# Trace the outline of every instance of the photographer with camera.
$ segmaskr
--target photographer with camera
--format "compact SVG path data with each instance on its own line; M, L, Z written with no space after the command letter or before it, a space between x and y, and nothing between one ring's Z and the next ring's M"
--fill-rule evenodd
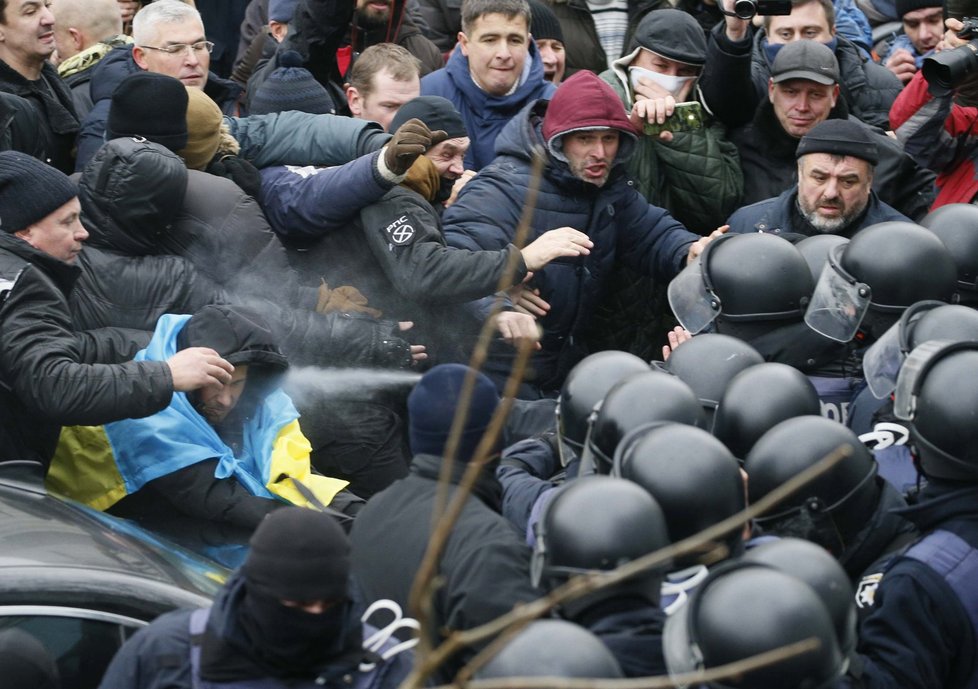
M772 65L777 54L785 45L797 40L808 39L823 43L834 53L839 65L840 79L840 96L850 113L866 123L884 129L889 129L888 110L902 87L900 80L888 70L868 59L853 41L836 33L835 10L831 0L790 0L790 14L772 14L786 11L789 0L780 3L769 0L756 0L754 4L760 14L764 14L764 28L755 31L748 19L727 15L723 23L717 25L709 37L706 66L700 84L706 104L719 120L730 127L743 125L752 119L759 104L765 99ZM723 0L725 11L733 14L735 5L743 4L745 0Z
M941 0L897 0L895 5L902 24L902 31L893 34L876 46L876 51L882 64L906 84L921 67L925 58L932 55L943 34L943 12Z
M969 20L967 25L959 18L949 18L944 22L947 30L937 47L935 57L926 59L922 69L916 73L896 100L890 112L891 125L906 151L920 164L936 172L938 193L932 208L954 203L973 203L978 197L978 138L973 131L978 118L978 58L973 51L978 44L978 23Z

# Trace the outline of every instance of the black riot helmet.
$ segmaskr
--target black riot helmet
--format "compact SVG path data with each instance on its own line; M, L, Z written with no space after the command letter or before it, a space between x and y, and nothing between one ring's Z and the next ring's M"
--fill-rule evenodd
M829 253L835 246L847 244L850 239L834 234L819 234L804 238L794 245L809 266L813 280L813 284L818 281L825 264L828 260Z
M657 422L675 422L693 425L703 425L703 416L699 402L690 387L677 378L661 371L648 371L619 382L609 391L592 418L591 425L582 459L582 471L588 472L592 469L597 473L606 474L610 472L615 451L620 441L630 432L642 425Z
M688 385L698 397L707 417L707 428L711 428L713 414L727 385L734 376L744 369L764 362L763 357L752 347L742 340L726 335L706 333L693 338L683 343L672 352L663 367Z
M645 430L633 441L621 443L615 455L612 475L627 479L646 489L662 508L671 541L678 542L743 510L745 506L745 488L737 460L721 442L702 429L682 424L668 423ZM738 555L742 550L741 527L733 529L721 539L731 555ZM680 567L695 565L697 558L693 555L676 564Z
M871 454L851 429L839 423L820 416L805 416L786 420L770 429L754 446L746 457L745 468L748 474L748 500L754 503L843 445L851 454L783 500L766 513L755 518L755 522L766 531L775 535L796 537L815 542L828 550L845 565L851 540L866 524L877 506L880 490L876 480L876 463Z
M626 480L604 476L587 476L567 483L556 492L535 526L536 538L531 567L532 584L550 591L574 576L594 571L608 571L667 546L669 541L664 515L655 500L639 486ZM658 607L663 576L670 563L663 563L662 567L643 572L623 582L563 604L562 611L565 617L574 617L593 603L610 598L623 596L639 598Z
M629 353L620 351L603 351L588 356L575 365L564 381L556 409L558 433L562 441L566 443L579 455L583 449L588 429L588 419L595 405L602 400L612 386L616 383L625 378L648 371L649 367L642 359Z
M978 310L958 304L947 304L932 299L915 303L904 311L899 320L865 351L863 358L863 367L866 381L875 397L884 400L895 388L899 371L906 358L914 348L930 340L967 341L978 341Z
M475 679L487 679L517 677L555 677L589 679L618 679L624 676L616 658L600 639L580 625L557 619L541 619L532 621L503 646L503 648L475 673Z
M888 221L870 226L857 233L847 244L834 247L823 270L805 317L806 322L812 329L826 337L842 342L850 341L860 328L872 337L878 337L895 322L906 308L920 300L950 301L955 291L957 271L950 253L933 233L916 224L902 221Z
M978 343L935 340L917 347L905 361L898 377L894 401L894 412L898 419L910 422L912 441L924 475L932 478L971 483L978 482L978 424L975 417L978 409Z
M663 636L663 649L670 677L728 664L812 638L820 643L812 650L743 674L736 679L719 680L702 686L720 689L829 689L845 670L845 662L838 646L832 620L821 599L809 585L797 578L768 565L740 561L717 567L693 594L686 604L667 619Z
M748 340L771 329L802 318L814 286L807 263L794 246L785 239L769 233L721 235L708 244L703 253L669 283L668 292L670 306L680 323L692 333L699 333L716 320L715 331Z
M794 538L783 538L762 544L748 551L744 557L746 561L762 563L776 568L803 581L813 588L822 600L831 616L841 651L847 656L855 650L857 620L853 588L848 575L836 559L823 548L806 540Z
M972 305L978 305L978 207L971 204L957 203L942 206L931 212L921 220L921 225L933 232L946 247L953 259L957 270L958 301Z
M757 440L763 436L772 426L788 418L821 413L821 405L816 390L808 378L796 369L784 364L769 362L745 370L737 375L728 385L719 405L714 419L713 434L726 445L736 457L743 459Z

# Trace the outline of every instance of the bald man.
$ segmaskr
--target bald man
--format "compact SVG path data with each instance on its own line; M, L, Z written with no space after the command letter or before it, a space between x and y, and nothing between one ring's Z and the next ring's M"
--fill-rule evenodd
M113 48L131 42L130 38L123 35L123 22L119 3L115 0L53 0L52 9L55 17L54 32L59 75L71 89L76 111L81 119L93 106L89 90L92 68Z

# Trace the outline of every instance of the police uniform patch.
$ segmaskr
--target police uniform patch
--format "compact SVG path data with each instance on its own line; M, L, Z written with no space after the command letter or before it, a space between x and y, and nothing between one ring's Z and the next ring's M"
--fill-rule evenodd
M856 590L855 599L857 607L863 609L873 607L875 600L875 594L880 582L883 577L883 573L875 573L863 577L860 581Z
M418 234L406 215L403 215L387 225L385 229L389 242L395 246L406 246L412 244Z

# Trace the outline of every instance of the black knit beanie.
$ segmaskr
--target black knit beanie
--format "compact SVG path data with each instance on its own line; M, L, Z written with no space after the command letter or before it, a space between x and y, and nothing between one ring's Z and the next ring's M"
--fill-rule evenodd
M65 174L41 161L26 154L14 151L0 152L0 230L13 234L41 220L77 196L77 187Z
M942 8L944 3L939 0L895 0L895 8L897 16L901 18L906 14L912 11L928 8Z
M152 142L157 143L172 151L178 151L186 146L188 137L186 121L188 98L186 89L180 81L170 76L141 70L127 77L113 91L106 127L106 139L140 136Z
M557 17L549 5L540 0L529 0L529 4L531 9L531 19L530 32L534 40L538 40L549 39L564 42L562 28Z
M280 66L273 71L261 85L252 97L250 113L256 115L295 110L315 114L335 114L335 106L331 97L323 85L318 82L308 70L304 68L301 56L296 51L287 51L278 58Z
M470 369L462 364L443 364L434 367L425 373L408 397L409 439L412 453L419 454L443 455L465 379ZM499 402L498 392L494 384L482 373L477 373L469 410L461 436L459 448L455 460L468 463L482 437Z
M415 118L419 119L432 131L444 130L449 139L467 137L468 134L461 116L453 104L447 99L440 96L419 96L409 101L400 107L391 122L388 129L392 133L396 132L398 128L410 119Z
M801 138L796 150L796 158L811 153L823 153L860 158L875 166L879 162L878 148L869 131L865 126L846 119L828 119L817 125Z
M350 565L350 546L347 536L337 522L327 514L307 508L288 506L276 510L264 518L250 539L250 549L241 570L248 588L270 597L301 602L339 599L347 596Z

